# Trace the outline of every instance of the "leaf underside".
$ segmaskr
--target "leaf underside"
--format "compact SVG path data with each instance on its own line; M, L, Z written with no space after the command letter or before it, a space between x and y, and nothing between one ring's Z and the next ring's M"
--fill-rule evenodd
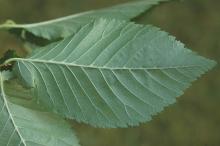
M3 28L7 28L17 33L18 32L22 33L21 37L24 37L23 39L28 39L31 37L29 36L25 38L25 35L24 35L26 31L34 35L35 36L50 40L54 40L66 37L71 35L76 32L84 25L90 21L96 18L102 17L109 18L113 18L125 20L129 20L133 18L134 18L158 3L164 1L168 1L166 0L139 0L141 1L132 2L114 6L112 7L102 9L98 10L94 10L69 16L56 19L48 21L37 23L20 25L18 24L7 24L7 23L2 25Z
M73 133L70 126L63 120L57 116L56 116L51 113L35 111L30 109L25 108L21 106L11 103L5 93L3 87L3 82L1 86L0 107L0 145L3 146L79 146L78 141ZM1 79L4 79L2 72L1 74Z
M48 105L49 109L54 112L71 119L75 119L99 127L125 127L129 125L137 125L141 122L150 121L152 116L162 111L164 107L175 102L175 98L183 94L184 90L189 87L191 82L214 66L215 62L204 58L185 48L183 44L178 41L173 37L155 27L149 26L144 26L117 20L99 19L83 26L75 35L58 42L37 50L27 58L23 59L19 58L11 60L16 61L15 72L20 79L27 84L26 86L34 87L35 93L39 102Z

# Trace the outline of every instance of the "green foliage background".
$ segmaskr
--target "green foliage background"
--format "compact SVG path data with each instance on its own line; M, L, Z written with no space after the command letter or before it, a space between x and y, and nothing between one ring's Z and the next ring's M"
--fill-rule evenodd
M180 98L176 104L171 106L157 116L150 122L141 125L137 127L126 129L96 129L86 125L73 122L73 126L76 130L83 146L171 146L220 146L220 140L220 93L219 89L220 85L220 65L194 83L192 87ZM219 63L220 61L220 0L184 0L180 1L175 1L163 4L153 9L147 14L143 15L136 20L142 24L150 23L162 28L164 30L169 32L187 45L187 47L199 53L200 55L214 59ZM99 8L127 1L129 0L16 0L0 0L0 23L8 19L12 19L20 23L36 22L67 15L78 12L95 8ZM18 48L20 54L25 54L21 50L22 46L20 42L13 36L1 31L0 34L0 54L9 49Z

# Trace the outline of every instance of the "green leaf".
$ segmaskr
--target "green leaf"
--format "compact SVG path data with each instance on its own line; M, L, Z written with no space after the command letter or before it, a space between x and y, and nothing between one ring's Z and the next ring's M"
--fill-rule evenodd
M155 27L149 26L144 26L117 20L100 19L86 25L81 28L76 34L61 41L37 50L32 55L27 58L15 58L7 61L16 61L15 72L28 86L33 87L39 102L46 104L51 110L63 116L85 122L95 126L104 127L125 127L128 125L136 125L141 122L150 121L152 116L163 110L163 108L175 102L175 97L182 95L184 90L199 76L213 67L215 62L202 57L185 48L183 44L178 41L173 37Z
M72 131L71 128L65 121L51 113L45 112L36 111L14 104L9 101L8 97L5 93L3 83L5 76L7 76L7 72L2 72L4 73L0 73L1 83L0 109L0 145L3 146L79 146L78 141Z
M83 25L87 23L95 18L100 17L113 18L127 20L131 19L139 15L150 8L154 5L155 5L162 1L168 1L166 0L139 0L141 1L137 1L123 4L103 9L97 10L93 10L60 18L48 21L38 23L28 24L16 24L10 21L11 22L6 23L1 26L0 27L9 29L13 31L13 32L20 33L21 37L25 39L29 39L31 36L27 34L28 35L27 37L25 32L27 32L33 34L34 36L41 37L45 39L52 40L60 39L73 34L74 33Z

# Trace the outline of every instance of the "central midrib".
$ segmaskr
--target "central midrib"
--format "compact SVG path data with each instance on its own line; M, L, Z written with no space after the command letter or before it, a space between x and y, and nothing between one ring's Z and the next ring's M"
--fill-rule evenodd
M10 62L16 61L27 62L49 64L53 64L67 66L77 67L84 68L100 69L113 70L154 70L171 69L185 68L200 67L200 65L193 65L177 66L160 67L155 67L139 68L135 68L117 67L113 68L105 66L97 66L87 65L83 65L72 63L62 62L58 61L44 60L35 59L25 58L12 58L10 59L5 62L6 64Z

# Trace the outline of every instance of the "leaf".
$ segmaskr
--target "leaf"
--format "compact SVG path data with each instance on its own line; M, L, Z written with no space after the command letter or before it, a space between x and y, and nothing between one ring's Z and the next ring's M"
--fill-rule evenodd
M54 115L48 112L36 111L14 104L9 101L7 96L4 91L3 82L6 72L1 73L1 85L0 108L0 145L3 146L62 146L79 146L78 141L72 131L70 127L65 121Z
M155 5L162 1L168 1L166 0L141 0L139 1L138 1L122 4L107 8L104 9L94 10L89 11L60 18L48 21L38 23L28 24L16 24L10 21L7 23L3 24L0 28L6 28L16 33L20 33L21 37L25 39L30 39L31 37L29 33L33 34L35 36L50 40L54 40L66 37L73 34L74 33L83 25L87 23L95 18L100 17L113 18L127 20L131 19L139 15L150 8L154 5ZM24 33L28 31L28 34Z
M39 102L46 104L51 110L63 116L90 124L94 126L105 127L125 127L128 125L138 125L138 123L151 120L151 117L162 111L164 107L175 102L175 97L182 95L184 90L199 76L213 67L215 62L197 55L184 47L184 45L171 36L155 27L149 26L144 26L117 20L100 19L86 25L81 28L75 35L58 42L37 50L33 54L27 58L14 58L7 61L16 61L15 72L20 79L30 87L34 87L35 92Z

